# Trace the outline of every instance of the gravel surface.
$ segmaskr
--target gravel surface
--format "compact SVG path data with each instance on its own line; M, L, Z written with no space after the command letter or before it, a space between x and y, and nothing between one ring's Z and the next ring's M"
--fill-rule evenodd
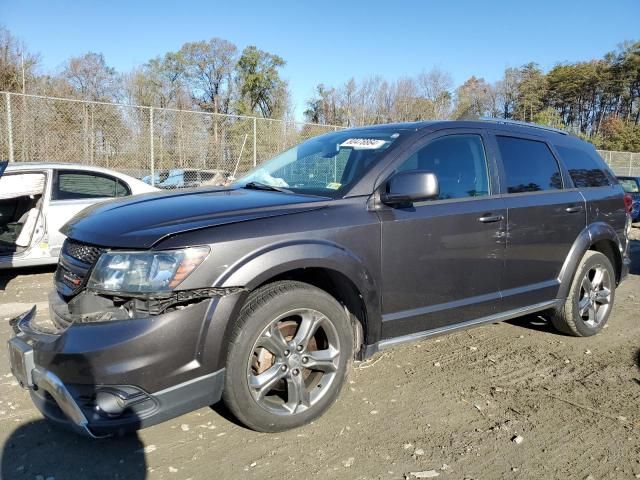
M640 228L634 228L632 275L617 289L615 307L606 329L592 338L574 338L556 334L542 318L531 316L436 338L387 351L354 368L337 403L321 419L308 426L281 434L258 434L235 424L221 407L202 409L127 437L93 441L48 425L33 407L27 392L20 389L9 373L6 350L0 349L0 436L2 479L205 479L250 478L395 479L412 478L473 479L519 478L640 479ZM46 313L46 294L52 286L52 269L26 270L15 276L0 276L0 335L4 341L11 335L7 320L36 303L42 315Z

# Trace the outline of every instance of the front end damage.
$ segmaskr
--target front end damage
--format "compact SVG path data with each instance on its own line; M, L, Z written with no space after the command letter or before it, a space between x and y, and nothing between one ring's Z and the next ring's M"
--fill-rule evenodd
M58 271L56 278L57 288L49 295L49 312L36 312L35 307L11 321L15 336L8 342L12 373L23 387L29 389L33 401L46 418L88 436L99 437L139 429L217 402L221 397L224 378L224 361L226 353L222 342L230 316L236 314L246 293L242 288L204 288L157 293L113 295L93 291L85 287L84 282L69 296L65 296Z
M67 302L54 292L50 295L50 299L53 327L59 331L63 330L73 323L81 324L95 322L126 320L148 316L155 316L178 310L182 310L188 307L211 299L236 293L243 290L240 288L202 288L196 289L153 294L110 295L85 289Z

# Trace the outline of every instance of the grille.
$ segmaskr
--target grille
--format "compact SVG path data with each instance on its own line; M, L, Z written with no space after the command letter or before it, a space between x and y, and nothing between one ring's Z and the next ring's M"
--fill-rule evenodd
M64 243L63 249L63 253L80 261L87 264L92 265L97 261L99 256L106 250L102 248L93 246L67 239Z

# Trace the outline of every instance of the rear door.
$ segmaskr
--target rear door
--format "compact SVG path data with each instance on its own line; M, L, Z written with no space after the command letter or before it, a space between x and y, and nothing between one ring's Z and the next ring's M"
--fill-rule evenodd
M6 161L0 161L0 177L1 177L5 170L8 164L8 162Z
M563 264L576 238L586 224L585 202L578 189L574 188L548 143L541 137L530 135L495 132L492 136L494 148L500 161L501 175L501 187L507 211L507 243L505 255L505 269L502 290L504 311L548 302L556 297L559 285L558 277Z
M581 142L569 142L562 144L554 144L555 148L568 171L574 186L579 188L587 203L587 223L602 222L609 224L622 240L626 224L626 212L624 207L623 194L624 184L622 189L617 185L614 176L592 145Z
M411 206L381 209L382 258L383 314L382 338L390 338L443 327L499 313L501 307L500 286L505 251L504 234L506 211L498 190L493 159L486 153L484 136L480 130L450 129L429 136L415 145L397 166L395 171L426 170L437 174L440 190L440 198L416 203Z
M59 169L54 172L50 200L47 217L47 221L50 247L55 255L61 247L65 237L58 230L76 214L90 205L113 198L129 195L131 190L125 183L113 176L99 172L67 169Z

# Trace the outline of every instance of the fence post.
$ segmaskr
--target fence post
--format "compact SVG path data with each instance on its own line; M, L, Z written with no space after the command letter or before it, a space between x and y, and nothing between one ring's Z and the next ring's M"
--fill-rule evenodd
M14 162L13 137L12 121L11 106L10 93L5 91L6 105L7 126L8 142L8 158L9 162Z
M154 108L151 106L149 110L150 114L149 116L150 120L150 171L151 185L154 186L155 184L155 177L154 173L155 167L154 162L155 164L154 157Z
M255 116L253 119L253 166L256 167L257 163L257 119Z

